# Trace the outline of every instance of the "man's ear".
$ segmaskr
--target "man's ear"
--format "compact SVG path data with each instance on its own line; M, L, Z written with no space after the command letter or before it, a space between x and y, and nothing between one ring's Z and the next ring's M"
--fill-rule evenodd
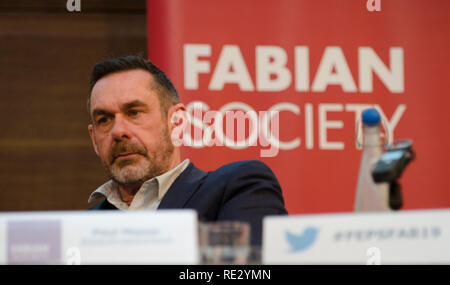
M170 131L182 124L185 124L187 119L186 109L184 105L185 104L179 103L178 104L171 106L168 111L168 117L169 129Z
M96 142L95 142L93 126L92 124L89 124L88 127L89 134L93 145L94 150L96 153L98 157L99 155L99 154Z
M181 146L182 142L182 135L187 125L187 115L185 106L181 103L178 103L170 108L168 112L168 127L172 141L175 147Z

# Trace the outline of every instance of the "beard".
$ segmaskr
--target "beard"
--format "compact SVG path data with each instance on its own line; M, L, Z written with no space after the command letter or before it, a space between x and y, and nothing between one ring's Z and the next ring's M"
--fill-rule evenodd
M170 162L170 157L173 153L174 149L167 127L164 126L160 134L160 138L153 149L147 149L143 146L138 144L132 143L126 140L117 142L112 148L109 154L107 163L103 163L110 177L120 185L126 186L133 185L139 186L146 181L152 178L162 174L168 170ZM125 153L133 153L138 154L128 158L116 159L119 155Z

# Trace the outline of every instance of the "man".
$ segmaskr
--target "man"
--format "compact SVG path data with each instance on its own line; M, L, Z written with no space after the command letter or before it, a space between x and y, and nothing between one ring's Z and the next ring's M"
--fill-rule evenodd
M238 220L250 223L251 229L251 243L255 245L261 244L262 218L266 215L287 214L279 183L270 169L260 161L244 161L232 163L210 172L205 172L195 167L188 159L181 161L179 146L172 141L180 138L177 130L186 125L186 108L180 101L176 90L165 74L149 61L135 56L127 56L99 62L92 71L91 84L91 91L88 101L88 108L92 123L87 127L96 153L102 162L111 179L92 193L89 202L99 198L107 198L92 208L97 210L112 209L127 210L184 208L195 209L201 222L214 221Z

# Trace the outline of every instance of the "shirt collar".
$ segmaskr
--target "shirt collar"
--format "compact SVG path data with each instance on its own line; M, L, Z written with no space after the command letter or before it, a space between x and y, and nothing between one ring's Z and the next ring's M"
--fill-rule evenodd
M190 159L186 159L176 167L167 172L160 175L154 178L158 181L159 188L158 191L158 199L160 202L170 187L178 176L186 169L190 162Z
M138 192L139 192L155 182L157 182L158 188L158 199L160 202L170 187L179 175L186 169L190 162L189 158L185 160L175 167L167 172L155 177L150 179L143 183L141 187ZM122 202L118 189L118 184L111 179L99 187L93 192L91 194L89 198L88 203L100 198L106 197L109 202L118 201Z

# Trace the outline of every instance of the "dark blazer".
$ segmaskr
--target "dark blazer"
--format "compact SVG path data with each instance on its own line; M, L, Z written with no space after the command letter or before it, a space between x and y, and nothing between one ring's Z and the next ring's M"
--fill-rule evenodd
M262 218L267 215L282 215L287 214L280 186L275 176L268 166L259 161L240 161L225 165L214 171L205 172L197 168L191 163L187 167L174 182L163 197L158 209L177 209L181 208L196 209L200 222L221 221L244 221L249 223L251 227L251 245L260 245L262 240ZM93 207L92 210L118 209L106 200L104 200Z

